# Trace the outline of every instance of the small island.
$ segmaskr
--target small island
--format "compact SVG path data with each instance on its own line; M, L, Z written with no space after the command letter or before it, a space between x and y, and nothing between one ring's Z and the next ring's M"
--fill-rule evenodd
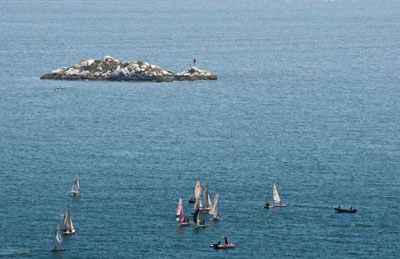
M156 65L145 62L138 61L134 62L121 62L109 56L105 56L102 60L95 60L91 59L82 61L73 66L59 68L51 72L40 77L40 79L65 80L97 80L120 81L146 81L161 82L184 81L211 80L217 80L217 76L213 73L193 67L180 73L175 74L171 71L163 69Z

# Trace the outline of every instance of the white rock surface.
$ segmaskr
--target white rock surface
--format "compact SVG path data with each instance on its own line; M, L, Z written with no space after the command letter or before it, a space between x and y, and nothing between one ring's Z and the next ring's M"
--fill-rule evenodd
M176 75L172 72L168 70L165 70L156 65L145 62L135 61L137 62L121 62L109 56L105 56L102 60L94 60L92 59L84 60L71 67L64 67L54 70L49 73L42 76L41 79L70 80L101 80L124 81L145 81L168 82L176 80L180 81L209 80L215 80L217 79L216 75L210 72L193 67Z

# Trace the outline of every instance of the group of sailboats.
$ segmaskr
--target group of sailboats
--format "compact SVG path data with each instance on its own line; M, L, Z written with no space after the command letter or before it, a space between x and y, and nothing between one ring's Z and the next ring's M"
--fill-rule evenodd
M65 251L64 245L63 243L62 234L65 235L71 235L75 233L75 229L73 224L72 221L69 207L68 203L65 209L64 214L62 214L61 225L60 227L60 220L58 223L55 232L55 243L57 244L51 244L53 247L52 251L54 252ZM81 197L80 186L80 176L78 172L76 176L74 179L71 187L70 192L71 193L73 198L77 198Z
M212 202L211 197L208 190L208 185L204 185L204 189L201 185L200 180L197 180L195 187L194 195L189 201L189 203L194 203L193 210L194 208L193 217L193 222L196 227L201 228L206 227L205 221L209 217L206 215L212 215L211 220L217 221L222 219L222 215L218 214L218 209L219 193L217 193ZM191 224L188 218L183 218L183 210L182 199L180 197L176 214L176 221L180 221L180 226L186 226Z

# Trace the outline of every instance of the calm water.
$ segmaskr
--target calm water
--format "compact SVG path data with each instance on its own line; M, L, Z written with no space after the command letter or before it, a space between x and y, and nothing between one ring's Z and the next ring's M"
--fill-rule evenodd
M127 1L4 1L0 1L0 166L0 257L73 258L115 257L246 258L326 258L330 257L395 258L400 251L399 181L400 151L400 4L396 0L380 1ZM106 55L128 61L143 60L177 72L187 69L195 56L200 68L216 72L219 81L199 82L150 83L41 81L40 76L58 67L72 65L86 58L100 59ZM179 229L174 219L178 198L183 197L185 214L190 215L191 209L187 201L192 195L197 177L209 185L211 194L220 193L219 212L223 214L223 221L200 231L191 228ZM76 230L75 236L65 238L66 253L55 255L49 252L56 224L68 201ZM67 191L77 170L81 173L83 196L78 202L67 197ZM263 206L266 200L272 200L272 184L276 182L287 208L265 210ZM226 234L237 248L227 251L214 251L208 246L219 240ZM337 204L358 208L358 214L337 215L332 211ZM67 91L55 91L62 86Z

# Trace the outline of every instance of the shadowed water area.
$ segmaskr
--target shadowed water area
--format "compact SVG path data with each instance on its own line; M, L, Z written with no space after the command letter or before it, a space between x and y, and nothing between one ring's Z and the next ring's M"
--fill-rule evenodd
M399 206L400 124L400 6L397 1L169 1L6 1L0 1L0 126L0 257L71 258L119 257L232 258L335 258L398 258L400 226ZM177 73L189 68L195 56L198 67L218 74L218 81L149 83L38 80L40 76L58 67L71 66L84 59L100 59L107 55L122 61L146 61ZM192 210L187 201L192 196L197 178L208 184L212 197L219 191L219 211L223 216L223 220L204 229L178 228L175 215L179 197L183 197L184 213L189 217ZM63 239L67 252L54 255L50 251L56 225L68 202L76 233ZM81 173L82 199L73 201L67 194L77 170ZM273 182L277 184L282 201L289 207L278 209L263 209L265 201L272 201ZM208 246L220 240L226 234L237 248L224 251L213 250ZM353 206L359 211L355 214L335 214L333 208Z

